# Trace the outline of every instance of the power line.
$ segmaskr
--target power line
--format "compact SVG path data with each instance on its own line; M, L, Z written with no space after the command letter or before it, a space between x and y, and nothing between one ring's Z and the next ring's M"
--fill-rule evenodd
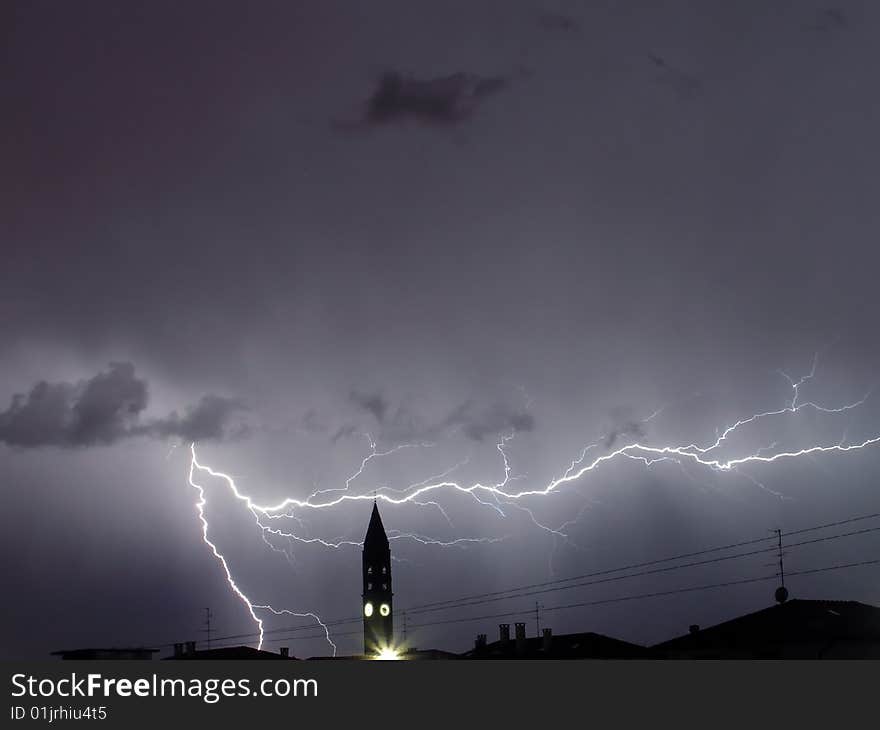
M773 540L774 536L768 536L677 555L593 572L539 583L530 584L509 589L477 594L412 606L407 609L411 611L448 603L456 603L467 600L505 594L521 590L536 588L605 575L632 569L647 567L677 560L688 558L739 547L744 547ZM785 534L791 536L880 517L880 512L877 512L788 532Z
M646 575L719 562L725 560L740 558L775 551L775 547L768 548L717 558L658 569L597 580L578 584L507 596L498 597L481 601L466 602L456 605L441 606L430 610L442 610L465 607L501 600L506 600L541 593L552 592L627 579ZM791 544L786 547L797 547L880 531L880 526L850 532L814 538ZM284 627L264 631L264 635L276 633L291 633L315 628L313 625L301 625L290 627ZM341 619L323 622L328 627L337 626L360 621L360 617L350 619ZM248 638L258 636L257 632L223 637L221 639ZM505 615L521 614L523 611L513 611ZM432 623L417 624L421 626L434 625ZM322 634L315 638L324 638ZM297 638L291 635L286 638ZM423 613L430 612L426 609ZM304 639L309 637L299 636ZM335 634L338 636L346 634Z
M783 535L782 530L780 527L776 532L778 539L778 554L779 568L780 572L779 575L782 589L785 589L784 555L783 548Z
M470 595L461 597L417 605L409 608L408 610L415 610L473 599L504 594L520 590L549 586L581 579L605 575L632 569L650 566L724 550L756 544L773 538L766 537L710 548L702 550L639 563L635 563L615 568L601 570L575 576L521 586L514 588Z
M326 640L326 634L322 633L305 636L300 636L292 637L282 636L264 640L264 643L286 641L292 638L305 641L305 640L320 639ZM350 631L334 633L333 638L347 637L357 635L359 636L363 633L359 630L354 631ZM241 646L241 643L233 642L212 647L216 649L231 648Z
M456 608L562 590L581 587L704 565L751 556L777 549L773 547L658 569L633 573L597 581L592 581L550 589L518 593L530 589L557 585L587 578L604 576L641 567L647 567L682 559L774 540L776 535L742 541L662 558L550 581L525 585L513 588L416 605L405 610L411 613L426 613L430 611ZM788 536L797 535L880 517L880 511L786 532ZM867 529L817 538L787 545L788 548L873 532L880 528ZM313 629L315 624L302 624L295 626L282 627L263 631L263 635ZM361 621L363 617L357 616L322 622L328 627L338 626ZM259 631L218 637L216 641L258 637ZM161 648L173 646L173 642L150 645ZM492 600L470 600L485 598ZM789 573L790 576L803 573ZM418 624L424 626L433 624Z
M825 523L820 525L787 532L785 534L789 536L801 534L831 527L841 526L845 524L849 524L855 522L880 517L880 512L873 513L864 515L856 516L833 522Z
M665 591L625 596L553 606L543 608L545 612L600 605L635 600L665 596L759 582L773 580L779 577L775 574L713 584L681 588ZM880 558L871 560L830 566L802 571L790 572L789 575L806 575L877 564L880 563ZM524 613L529 609L522 609L518 611L512 611L484 616L462 618L431 622L414 626L416 628L438 625L519 615Z
M411 613L416 614L425 613L454 608L481 604L578 588L607 583L677 570L685 568L701 566L776 551L776 546L736 554L676 565L642 571L561 586L523 591L510 595L495 596L472 601L458 603L446 606L437 606L415 610L407 609ZM880 531L880 526L856 531L812 539L786 545L787 549L815 543ZM515 589L503 593L510 593Z
M414 613L423 613L464 607L552 592L612 582L709 564L775 551L776 547L772 547L716 558L649 570L574 584L539 590L522 592L514 595L503 595L481 600L455 603L417 611L407 610ZM819 537L790 544L786 547L791 548L879 531L880 527L875 527L839 534ZM360 617L352 619L342 619L332 622L325 622L326 626L340 625L360 620ZM298 627L291 627L268 631L263 633L271 633L275 631L294 631L312 628L311 626L302 625ZM801 534L820 528L808 528L797 532ZM601 575L614 571L601 571ZM852 522L854 520L845 520L843 524ZM509 593L516 589L511 589L502 593ZM514 611L506 616L522 612Z
M670 590L620 596L609 598L558 605L541 608L546 612L563 610L654 598L775 580L779 575L775 573L766 575L716 583L684 587ZM426 622L409 627L413 629L523 615L533 609L525 608L521 609L484 615L461 617ZM861 561L790 572L788 576L801 576L879 564L880 558ZM274 637L269 641L280 641L295 637L301 640L325 639L326 635L322 633L307 636L291 637ZM345 636L360 635L361 631L349 631L335 634L337 638ZM238 645L230 644L220 648Z
M502 596L492 600L503 600L570 588L584 587L601 583L632 578L659 572L663 572L739 558L770 551L776 548L769 548L703 561L697 561L677 566L647 571L569 586L562 586L555 589L510 595L505 595L529 586L499 591L482 595ZM799 534L880 516L879 512L801 529L787 534ZM869 528L864 530L817 538L792 544L787 547L792 547L875 531L880 528ZM735 545L746 545L774 539L766 537L698 551L684 555L700 555L731 548ZM264 635L279 632L291 632L312 629L313 625L309 624L263 631ZM460 599L456 604L448 600L446 605L431 610L447 609L489 602L488 600L465 602ZM360 616L323 622L329 627L360 621ZM258 636L258 631L221 637L218 640L238 638L250 638ZM576 580L578 576L533 585L538 586L549 585ZM596 575L604 575L626 569L625 567L601 571L583 576ZM683 556L673 556L669 558L650 561L646 564L656 564L677 559ZM422 604L426 606L435 606L436 604ZM158 646L169 646L172 644L161 644Z

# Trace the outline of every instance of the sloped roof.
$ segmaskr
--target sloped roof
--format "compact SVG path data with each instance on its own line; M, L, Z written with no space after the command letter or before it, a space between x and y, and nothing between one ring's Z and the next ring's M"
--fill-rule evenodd
M471 659L508 659L517 658L538 659L542 658L559 659L601 659L648 658L651 654L651 650L642 646L593 632L555 635L551 638L549 651L545 651L543 637L534 637L526 638L522 651L518 653L516 640L512 638L507 641L495 641L481 648L476 648L462 654L462 658Z
M658 644L653 648L666 652L721 650L760 653L771 651L773 647L788 643L848 640L880 640L880 608L855 601L839 601L794 599L782 604L776 605Z
M260 650L247 646L236 646L223 648L200 650L178 656L166 657L166 659L177 660L187 660L191 659L208 660L278 660L295 659L295 657L284 657L279 653Z
M137 647L112 647L110 648L86 648L70 650L64 650L54 651L50 653L53 656L60 656L65 659L83 659L106 658L122 658L128 655L138 655L149 657L153 654L159 652L159 648Z

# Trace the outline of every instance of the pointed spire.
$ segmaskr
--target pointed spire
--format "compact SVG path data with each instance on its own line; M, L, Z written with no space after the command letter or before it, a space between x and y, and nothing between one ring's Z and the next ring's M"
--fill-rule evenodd
M378 508L377 500L374 497L374 503L368 528L364 542L364 549L379 545L387 547L388 543L386 534Z

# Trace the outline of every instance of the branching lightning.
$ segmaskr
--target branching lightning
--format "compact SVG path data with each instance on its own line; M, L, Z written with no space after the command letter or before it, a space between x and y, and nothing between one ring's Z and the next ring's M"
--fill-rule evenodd
M871 395L870 391L857 401L832 408L802 399L801 389L816 376L818 356L814 358L809 373L796 379L779 370L791 388L791 399L782 407L755 413L716 430L715 437L702 444L656 444L645 441L641 433L635 434L641 439L610 449L618 434L606 434L583 447L562 473L544 484L517 489L513 483L526 481L523 475L513 475L507 448L514 434L502 434L495 446L501 458L502 472L498 481L463 483L450 476L469 461L465 458L442 472L398 489L383 485L356 492L353 484L363 477L371 461L393 456L403 449L428 448L430 443L405 443L380 451L375 440L368 434L369 451L353 474L339 487L316 490L303 499L288 496L276 504L259 504L240 490L233 478L197 461L195 444L191 445L189 484L199 492L195 506L202 528L202 538L222 566L231 590L245 605L259 631L259 648L263 642L263 623L257 612L313 618L322 628L335 656L337 648L327 626L315 612L296 612L253 602L235 580L225 557L209 537L205 490L194 478L198 471L225 482L232 495L249 510L266 545L290 559L293 544L314 545L333 550L363 547L361 542L342 537L331 539L303 535L303 515L311 511L335 509L347 504L374 499L391 505L411 505L439 510L451 529L454 524L441 500L446 494L462 494L495 512L499 519L508 519L508 508L525 514L534 526L557 539L570 541L566 530L582 517L587 504L572 518L555 527L543 523L535 516L534 503L575 483L608 462L623 459L636 460L648 468L663 462L673 462L690 478L687 465L720 473L733 472L778 498L784 498L741 467L833 453L845 454L880 444L880 434L847 444L846 431L838 442L815 443L796 449L781 449L776 441L745 452L722 457L723 449L732 448L733 436L762 421L793 416L805 410L825 415L846 413L862 406ZM450 547L497 543L507 538L476 536L440 539L413 532L389 531L389 540L411 540L427 546ZM275 527L282 519L295 523L299 531ZM640 422L651 422L665 411L665 405ZM272 540L287 539L290 550L280 550Z
M306 612L300 613L285 609L276 609L269 605L254 605L253 608L269 611L275 615L286 615L303 618L312 618L320 625L324 632L327 641L332 648L334 658L337 653L337 646L331 638L329 630L327 626L318 615L312 612ZM262 645L262 632L261 631L260 641Z

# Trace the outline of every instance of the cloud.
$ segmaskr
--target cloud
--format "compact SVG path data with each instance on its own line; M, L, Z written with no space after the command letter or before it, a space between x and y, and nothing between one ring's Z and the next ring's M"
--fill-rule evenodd
M644 438L645 434L644 429L640 423L631 421L613 429L605 436L604 446L609 451L620 438L624 438L628 440L639 440Z
M367 394L354 390L349 398L358 408L374 417L381 425L379 431L369 431L383 443L397 443L431 441L442 436L457 432L461 433L471 440L480 442L488 438L496 439L499 435L534 431L536 419L524 408L517 409L501 402L482 407L470 399L455 407L444 417L437 421L427 421L419 416L403 403L392 410L386 398L376 394ZM369 429L352 422L341 425L330 438L332 444L356 434L365 434Z
M159 438L175 437L192 440L235 438L246 434L246 425L232 423L232 414L245 409L239 401L216 395L206 395L196 404L188 408L182 417L174 411L166 417L143 422L141 417L148 404L148 384L136 375L134 365L128 361L109 364L108 369L84 381L51 383L41 381L35 384L27 394L15 394L7 410L0 412L0 442L12 446L31 448L51 446L72 448L112 444L123 439L144 435Z
M356 390L352 390L348 399L360 409L369 413L380 423L384 422L388 409L388 403L382 395L378 393L364 393Z
M470 402L465 402L453 411L447 418L443 424L447 427L460 428L467 437L475 441L482 441L488 436L495 437L504 433L517 433L534 431L535 421L533 416L525 410L516 410L505 404L496 404L490 407L481 409L477 408Z
M502 434L516 433L533 431L535 427L534 417L525 409L515 409L508 405L499 403L481 408L472 401L465 401L453 409L445 418L415 434L419 438L433 438L442 433L460 431L471 440L482 441L487 437L496 438Z
M646 435L644 424L646 420L636 420L633 415L633 409L628 406L619 406L612 409L609 414L612 425L604 436L603 444L606 450L610 450L621 440L632 442L643 440Z
M241 422L232 425L232 415L246 410L244 404L237 399L214 395L206 395L194 406L189 407L181 418L175 411L165 418L152 421L139 429L144 434L160 437L177 437L185 441L228 440L242 438L250 434L248 424Z
M360 123L372 126L409 120L428 125L455 125L466 121L484 101L507 87L509 81L504 77L484 77L462 72L426 79L419 79L392 71L383 74L366 103L366 109Z
M111 443L132 424L146 407L148 398L146 381L136 377L134 365L130 363L112 363L108 371L96 375L84 383L80 391L72 390L70 431L71 439L74 444Z

